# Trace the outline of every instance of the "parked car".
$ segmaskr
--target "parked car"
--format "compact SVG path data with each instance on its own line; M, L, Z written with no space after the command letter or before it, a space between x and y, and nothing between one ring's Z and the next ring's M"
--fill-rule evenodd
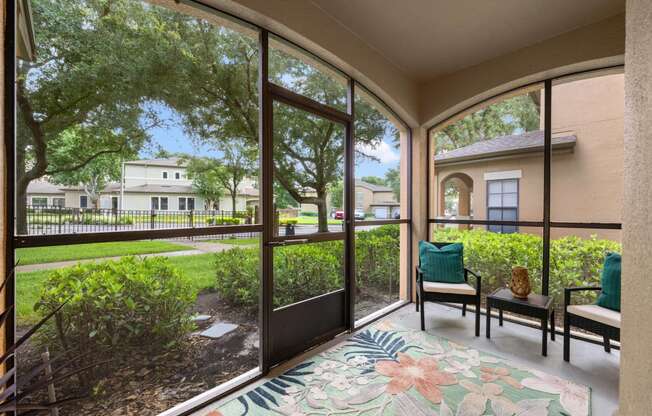
M334 217L332 218L342 220L344 219L344 211L335 211Z
M364 210L360 209L355 209L354 216L355 219L358 220L364 220L366 216Z

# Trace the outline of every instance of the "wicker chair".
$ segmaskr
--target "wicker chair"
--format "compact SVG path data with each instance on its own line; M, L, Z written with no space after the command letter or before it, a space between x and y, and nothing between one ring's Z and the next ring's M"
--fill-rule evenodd
M610 339L620 341L620 328L621 316L620 312L605 308L594 304L586 305L575 305L571 304L571 296L573 292L584 291L600 291L602 287L574 287L570 288L565 288L564 299L564 349L563 354L564 360L568 362L570 359L570 330L571 326L577 327L587 331L602 335L604 343L604 349L608 354L610 351Z
M465 283L444 283L424 281L423 276L424 274L419 265L416 267L417 281L418 286L417 293L416 311L421 313L421 330L425 330L425 320L424 301L453 303L462 304L462 315L466 316L466 305L471 304L475 305L475 336L480 336L480 322L481 278L480 276L465 268L464 273ZM468 284L468 279L469 275L474 276L476 283L475 288ZM431 243L440 248L453 243Z

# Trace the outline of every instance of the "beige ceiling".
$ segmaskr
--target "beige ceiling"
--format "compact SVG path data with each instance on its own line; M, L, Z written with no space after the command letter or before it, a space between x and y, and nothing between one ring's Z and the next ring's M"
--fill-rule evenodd
M623 12L625 5L625 0L312 0L315 5L338 21L411 78L424 81L474 65L586 25L594 23Z

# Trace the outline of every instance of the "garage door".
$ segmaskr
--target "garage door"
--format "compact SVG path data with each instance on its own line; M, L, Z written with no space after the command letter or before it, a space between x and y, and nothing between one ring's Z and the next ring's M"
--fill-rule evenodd
M388 211L386 207L378 207L374 208L374 217L377 219L384 219L388 218Z

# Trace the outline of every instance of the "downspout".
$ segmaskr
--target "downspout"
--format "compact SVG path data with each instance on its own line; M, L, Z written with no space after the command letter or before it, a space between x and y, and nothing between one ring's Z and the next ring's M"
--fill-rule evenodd
M120 210L124 210L124 191L125 183L124 185L125 177L125 166L124 159L121 163L122 167L121 168L121 179L120 184L121 182L120 195Z

